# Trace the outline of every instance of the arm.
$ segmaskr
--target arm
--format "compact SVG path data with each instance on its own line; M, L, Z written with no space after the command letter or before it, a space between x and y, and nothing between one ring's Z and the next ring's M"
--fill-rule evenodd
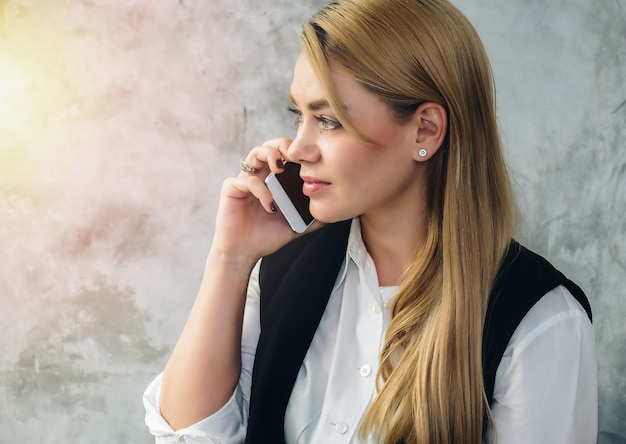
M160 404L162 380L163 374L158 375L145 391L143 401L146 412L145 419L146 424L152 435L156 437L156 442L164 444L178 442L183 438L189 442L198 439L202 442L238 443L243 441L246 431L252 372L257 343L260 333L260 317L259 313L260 297L260 292L258 280L259 274L258 263L251 275L246 298L242 331L241 356L241 373L238 385L228 402L217 412L206 418L186 428L174 431L161 414ZM210 378L211 374L204 377Z
M271 170L278 171L276 161L286 149L290 141L286 139L277 139L254 149L248 156L247 161L260 171L256 174L242 174L238 177L226 179L222 188L214 238L208 255L201 285L190 315L164 371L161 390L161 415L177 431L210 416L221 409L232 396L241 372L241 336L246 289L252 268L259 258L274 251L295 237L285 221L272 210L272 197L262 181Z
M513 335L497 371L492 410L498 444L510 444L536 442L549 442L553 444L588 444L597 442L597 384L595 346L592 326L585 312L564 287L557 287L541 299L528 313Z
M241 369L241 333L246 289L249 275L253 265L243 259L231 258L219 253L211 252L206 263L206 270L194 305L176 346L168 362L163 375L161 397L161 414L175 430L186 427L215 413L230 399L237 383Z

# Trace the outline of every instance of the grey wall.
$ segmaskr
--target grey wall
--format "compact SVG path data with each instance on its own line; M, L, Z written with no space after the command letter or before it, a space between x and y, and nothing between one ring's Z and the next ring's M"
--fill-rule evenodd
M238 158L255 144L277 135L292 135L291 119L284 110L300 22L325 2L280 0L177 0L5 0L0 2L0 375L0 442L151 443L143 425L142 391L154 375L161 370L183 324L196 291L211 238L219 185L225 176L238 173ZM507 152L526 223L519 237L571 275L589 294L594 310L599 359L600 443L626 443L626 316L624 282L626 267L626 6L622 0L519 1L515 0L455 0L477 27L491 56L498 87L499 116Z

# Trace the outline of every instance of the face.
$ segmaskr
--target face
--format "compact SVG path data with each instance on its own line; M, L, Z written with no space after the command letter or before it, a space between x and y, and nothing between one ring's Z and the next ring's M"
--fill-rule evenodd
M296 64L290 92L298 122L297 134L287 153L288 159L301 164L301 175L304 180L303 190L310 198L311 213L320 221L329 223L356 217L382 217L388 219L414 217L424 194L423 169L414 159L417 131L412 123L400 124L394 120L388 107L382 101L339 70L335 69L332 73L340 100L353 124L376 144L371 145L364 142L342 127L327 102L323 89L306 57L301 55Z

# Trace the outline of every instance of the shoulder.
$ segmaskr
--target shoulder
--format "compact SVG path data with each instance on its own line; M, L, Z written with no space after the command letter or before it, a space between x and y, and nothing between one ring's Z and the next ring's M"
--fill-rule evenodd
M500 319L509 319L512 329L507 332L512 334L517 325L530 309L549 292L559 286L565 286L569 292L583 307L591 320L591 308L588 300L582 289L557 269L545 258L516 242L512 241L502 261L489 298L487 317L496 317Z
M498 366L493 396L492 411L496 432L501 441L513 443L539 442L564 443L594 443L597 432L597 364L594 334L590 320L584 308L565 286L558 286L547 293L528 311L513 335Z
M259 282L262 293L274 293L279 283L298 261L309 260L324 261L330 256L343 255L352 221L350 220L327 225L318 230L304 235L292 241L274 253L265 257L261 261Z
M294 240L272 254L262 258L259 271L259 282L261 305L261 318L264 319L270 305L284 308L283 303L292 304L294 299L290 296L296 290L300 291L306 287L308 292L317 289L320 294L325 294L327 286L329 295L345 255L352 224L352 219L340 222L326 225L318 230L304 235Z
M548 334L559 337L563 340L557 341L563 346L584 342L593 338L593 328L586 311L580 303L565 286L560 285L546 293L526 314L519 324L512 337L505 353L518 355L524 352L527 347L531 346L534 342Z
M513 241L503 258L489 297L483 333L483 365L486 393L490 401L492 396L496 370L513 336L518 330L522 321L527 318L536 319L550 314L549 308L556 309L552 295L547 302L543 301L546 296L566 292L568 301L574 299L591 320L591 308L588 300L583 291L544 258Z

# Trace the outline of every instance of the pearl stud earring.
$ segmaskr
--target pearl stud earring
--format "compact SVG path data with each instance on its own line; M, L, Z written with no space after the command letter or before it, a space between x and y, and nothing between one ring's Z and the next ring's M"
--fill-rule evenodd
M423 158L427 156L427 150L423 148L419 150L418 155Z

